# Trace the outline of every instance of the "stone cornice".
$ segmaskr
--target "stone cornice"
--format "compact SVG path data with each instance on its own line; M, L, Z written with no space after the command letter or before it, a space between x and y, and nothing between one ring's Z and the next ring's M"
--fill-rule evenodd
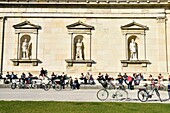
M146 8L150 8L154 9L157 8L170 9L170 0L5 0L0 0L0 8L90 8L103 9L107 8L118 9L124 8L122 9L133 9Z
M39 3L33 2L0 2L0 8L90 8L88 9L93 8L100 9L104 8L103 9L107 8L118 9L118 8L120 9L124 8L122 9L135 9L146 8L150 8L154 9L159 8L170 9L170 3L166 2L168 3L153 3L151 4L152 3L146 4L136 4L138 3L134 4L120 3L97 3L99 4L95 3L85 3L87 2L83 3L84 2L80 3L69 3L71 2L67 3L66 2L60 3L61 2L57 3L49 2L50 3L46 2Z
M55 4L59 3L62 4L66 4L64 3L70 4L74 3L75 4L83 3L84 4L91 4L89 3L94 4L166 4L170 3L170 0L5 0L7 1L3 0L0 0L0 3L18 3L16 4L21 3L28 3L26 4L30 3L41 4L43 3L48 4L46 3Z
M10 5L20 5L18 4L26 5L30 4L31 5L40 5L44 4L48 5L61 4L75 4L73 5L78 4L93 4L97 5L101 4L110 5L108 4L121 5L140 5L138 4L143 5L165 5L170 4L170 0L5 0L7 1L3 0L0 0L0 4L5 5L9 4Z

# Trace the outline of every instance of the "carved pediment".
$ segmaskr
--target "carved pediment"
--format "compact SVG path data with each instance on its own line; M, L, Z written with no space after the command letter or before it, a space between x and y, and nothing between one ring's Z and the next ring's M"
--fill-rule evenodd
M41 29L41 26L37 25L35 25L31 23L29 21L25 21L20 23L12 26L16 29Z
M88 25L80 21L77 22L67 26L66 25L67 29L87 29L94 30L94 27L90 25Z
M121 26L122 31L123 30L149 30L149 28L148 27L138 23L137 24L134 20L133 22L123 26Z

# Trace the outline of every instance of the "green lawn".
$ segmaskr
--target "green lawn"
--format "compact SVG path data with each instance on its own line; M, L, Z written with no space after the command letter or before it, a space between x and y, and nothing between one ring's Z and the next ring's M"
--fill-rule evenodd
M114 102L61 102L43 101L0 101L0 113L169 113L170 111L170 104L166 104L160 103L161 104L155 103L132 103Z

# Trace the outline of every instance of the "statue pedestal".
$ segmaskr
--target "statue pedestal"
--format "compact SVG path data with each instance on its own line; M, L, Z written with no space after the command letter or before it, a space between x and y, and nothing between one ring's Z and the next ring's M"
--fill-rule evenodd
M33 66L38 66L38 63L41 63L41 61L37 59L10 59L13 63L14 66L19 66L20 63L32 63Z
M92 67L92 64L95 62L92 60L78 60L66 59L65 61L67 62L69 67L73 66L73 64L87 64L87 67Z
M128 64L141 64L142 67L147 67L148 64L150 64L149 60L121 60L122 66L124 67L128 67Z

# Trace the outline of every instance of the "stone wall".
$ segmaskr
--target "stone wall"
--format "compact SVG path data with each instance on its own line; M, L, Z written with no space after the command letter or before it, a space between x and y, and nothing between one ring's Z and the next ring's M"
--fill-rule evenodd
M159 7L154 9L150 8L139 8L131 9L117 8L107 6L101 7L94 7L89 8L85 7L81 8L74 7L68 8L69 7L55 8L51 7L45 8L30 8L26 7L18 8L0 8L0 17L6 17L5 24L4 46L3 63L3 72L10 71L20 74L23 72L31 72L37 75L42 66L49 71L49 75L53 71L60 74L64 71L70 75L74 75L79 76L81 72L87 73L85 72L89 71L96 75L100 72L104 73L108 73L112 75L116 75L120 72L124 73L125 72L130 74L134 72L138 73L139 72L147 74L153 73L156 77L158 73L162 73L165 75L167 75L169 71L168 67L170 62L169 47L169 29L170 27L168 19L169 18L169 11ZM24 22L24 21L28 21L33 24L41 26L42 29L38 31L38 53L37 57L40 61L37 66L32 65L32 63L28 62L19 63L19 66L14 66L14 62L11 61L11 59L17 59L18 35L15 30L13 26L14 25ZM82 35L84 37L83 39L85 48L84 49L85 59L92 60L92 66L89 66L85 63L75 63L71 66L64 60L71 59L71 51L72 39L78 35ZM80 21L95 28L91 32L91 38L89 34L76 34L71 37L68 30L66 26L73 24ZM138 44L138 61L133 62L129 62L128 49L127 42L130 37L137 37L136 40ZM24 33L19 36L20 39L24 35L28 34L31 36L33 43L33 50L36 49L36 37L34 34ZM121 26L127 25L134 22L137 23L129 27L128 30L122 30ZM3 22L1 18L0 25L0 36L2 36L3 26L2 28ZM147 29L148 30L141 28L145 26L149 28ZM127 60L123 64L121 60ZM129 30L134 27L136 29ZM0 45L1 50L3 45Z

